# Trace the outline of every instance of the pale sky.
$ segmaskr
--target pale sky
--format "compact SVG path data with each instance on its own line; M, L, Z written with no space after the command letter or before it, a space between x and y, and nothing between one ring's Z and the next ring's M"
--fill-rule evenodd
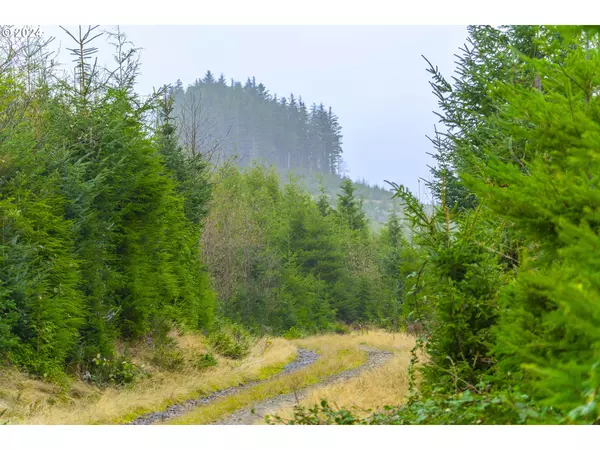
M343 156L352 179L364 179L373 184L383 185L385 179L406 185L417 194L419 177L428 178L431 146L425 135L431 135L437 120L432 111L437 109L436 97L432 94L423 54L449 78L453 75L455 56L468 35L465 26L162 26L121 25L121 29L134 44L144 49L141 57L142 71L137 90L144 95L156 87L181 79L185 87L208 70L242 82L253 76L277 96L301 95L307 104L322 102L337 114L343 129ZM71 59L64 48L70 46L69 37L58 27L43 27L46 36L56 36L63 48L60 60L68 64ZM101 51L99 62L110 61L111 50L102 36L96 42ZM77 27L67 26L73 33Z

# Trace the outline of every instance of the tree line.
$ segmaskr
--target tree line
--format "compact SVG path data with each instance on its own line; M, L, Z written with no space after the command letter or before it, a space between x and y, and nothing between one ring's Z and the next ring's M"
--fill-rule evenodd
M180 79L169 89L175 103L175 113L182 145L192 151L228 158L236 155L241 166L248 166L257 161L283 169L303 169L340 175L342 168L342 128L331 107L326 107L321 103L307 106L301 97L290 94L288 98L270 94L264 84L256 82L255 77L248 78L245 84L232 79L228 83L223 74L217 79L209 69L203 78L199 78L185 89Z
M213 277L219 302L220 314L257 332L300 336L318 332L338 330L340 325L362 322L398 329L403 291L401 283L402 273L397 270L398 256L403 250L404 241L400 220L394 214L380 233L372 233L352 182L345 178L333 205L324 191L316 201L293 178L283 187L275 169L255 166L246 172L234 167L227 167L218 174L202 239L202 255Z
M471 26L467 42L457 56L455 80L448 80L432 63L428 66L443 128L432 136L436 164L432 169L433 180L430 187L438 201L433 214L427 214L411 192L402 185L391 183L398 197L403 199L413 232L412 246L417 256L408 277L404 308L407 321L420 324L423 331L414 350L410 375L411 393L408 404L362 418L326 406L296 415L300 422L407 424L598 424L600 420L600 384L598 357L600 278L599 164L600 126L600 65L599 27L595 26Z
M98 68L93 62L93 42L99 35L96 26L70 34L77 62L73 78L62 78L54 71L47 41L40 38L3 39L0 71L0 239L0 355L7 360L35 374L52 379L68 371L81 374L96 370L95 357L114 357L118 340L135 340L163 329L163 323L194 329L209 327L214 317L215 300L208 276L198 257L201 222L209 190L205 163L198 158L182 157L167 120L154 130L148 130L148 114L160 107L158 96L144 102L132 87L139 69L135 49L127 47L125 36L118 31L108 34L116 49L117 67L111 71Z
M115 68L99 68L95 63L94 41L102 34L95 26L66 32L73 42L74 74L61 76L56 70L47 40L40 38L3 38L0 57L0 228L0 357L42 379L65 381L65 374L103 382L134 379L125 349L140 342L163 342L170 329L207 332L212 343L237 358L244 354L226 334L231 324L254 332L293 336L345 328L345 324L370 321L397 328L403 288L394 264L403 245L398 217L394 216L383 233L373 233L351 180L345 178L334 200L323 190L317 199L292 179L283 182L273 169L261 165L260 157L250 167L240 168L229 159L213 159L200 135L207 127L181 120L181 114L196 114L178 101L179 90L166 86L144 99L133 88L140 69L137 50L120 30L106 32L115 49ZM241 114L225 118L239 123L236 140L246 146L247 132L259 132L261 115L267 111L288 125L308 127L303 140L286 128L279 137L288 145L271 148L281 161L294 158L317 170L336 172L340 151L318 127L335 116L318 106L303 120L289 119L303 108L299 102L270 99L261 86L229 87L208 77L188 90L188 96L203 89L201 108L218 107L218 101L237 101ZM275 137L270 132L254 138L255 150ZM244 122L253 117L259 122Z

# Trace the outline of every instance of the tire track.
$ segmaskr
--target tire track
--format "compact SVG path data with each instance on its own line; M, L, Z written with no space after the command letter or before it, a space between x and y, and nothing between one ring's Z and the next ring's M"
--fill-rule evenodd
M234 395L255 386L288 374L296 372L316 362L319 357L318 354L310 350L298 347L295 360L287 364L278 374L263 380L259 380L231 387L211 393L210 395L195 399L188 400L184 402L172 405L162 411L153 412L141 415L127 424L130 425L149 425L157 423L183 415L196 407L206 405L216 400Z
M344 371L328 377L323 381L306 387L295 393L285 394L265 400L237 411L226 417L216 422L217 425L250 425L254 423L258 417L263 417L268 414L273 414L286 407L291 407L307 396L314 389L336 383L346 381L359 375L363 372L376 368L383 364L393 356L393 352L387 351L361 346L359 348L367 353L367 361L362 365L356 368Z

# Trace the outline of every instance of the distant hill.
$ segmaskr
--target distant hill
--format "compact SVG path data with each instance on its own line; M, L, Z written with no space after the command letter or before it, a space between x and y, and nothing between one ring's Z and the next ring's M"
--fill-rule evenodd
M403 213L402 202L398 199L392 199L393 193L382 187L358 181L353 182L356 189L356 195L363 200L363 208L373 227L377 229L382 224L386 222L392 211L396 211L397 216L403 217ZM320 187L321 179L329 197L331 205L335 205L342 180L342 176L335 174L321 173L314 171L298 169L290 170L278 169L283 181L288 181L290 176L297 178L301 185L305 186L313 197L318 197L320 194Z
M235 157L240 167L247 167L256 162L275 167L281 175L283 183L292 175L296 176L314 197L320 196L319 186L322 179L331 202L334 206L343 176L342 126L330 107L314 103L309 107L303 102L302 97L291 94L287 97L272 95L262 83L257 83L254 77L248 79L244 84L234 80L227 81L223 75L217 77L209 70L204 77L185 88L179 80L170 88L170 95L174 102L173 114L178 126L179 138L182 146L192 153L202 153L212 160ZM378 228L386 222L392 210L403 218L401 201L392 199L393 194L386 188L354 180L357 195L363 199L365 212L374 228Z
M332 108L319 104L306 105L300 96L291 95L284 97L270 94L266 87L251 77L243 84L233 80L227 81L222 74L218 79L210 71L185 89L179 79L170 90L175 102L175 116L178 122L182 144L193 152L213 153L216 149L225 156L239 155L240 165L247 166L256 161L284 169L303 169L335 174L340 174L342 163L342 128Z

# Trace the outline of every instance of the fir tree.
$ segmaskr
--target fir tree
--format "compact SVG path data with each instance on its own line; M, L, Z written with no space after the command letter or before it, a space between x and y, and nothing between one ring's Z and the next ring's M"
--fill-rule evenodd
M351 180L347 177L343 179L341 186L342 193L338 194L336 213L341 221L348 226L351 230L358 231L365 231L367 223L364 212L362 209L362 202L354 196L355 188Z

